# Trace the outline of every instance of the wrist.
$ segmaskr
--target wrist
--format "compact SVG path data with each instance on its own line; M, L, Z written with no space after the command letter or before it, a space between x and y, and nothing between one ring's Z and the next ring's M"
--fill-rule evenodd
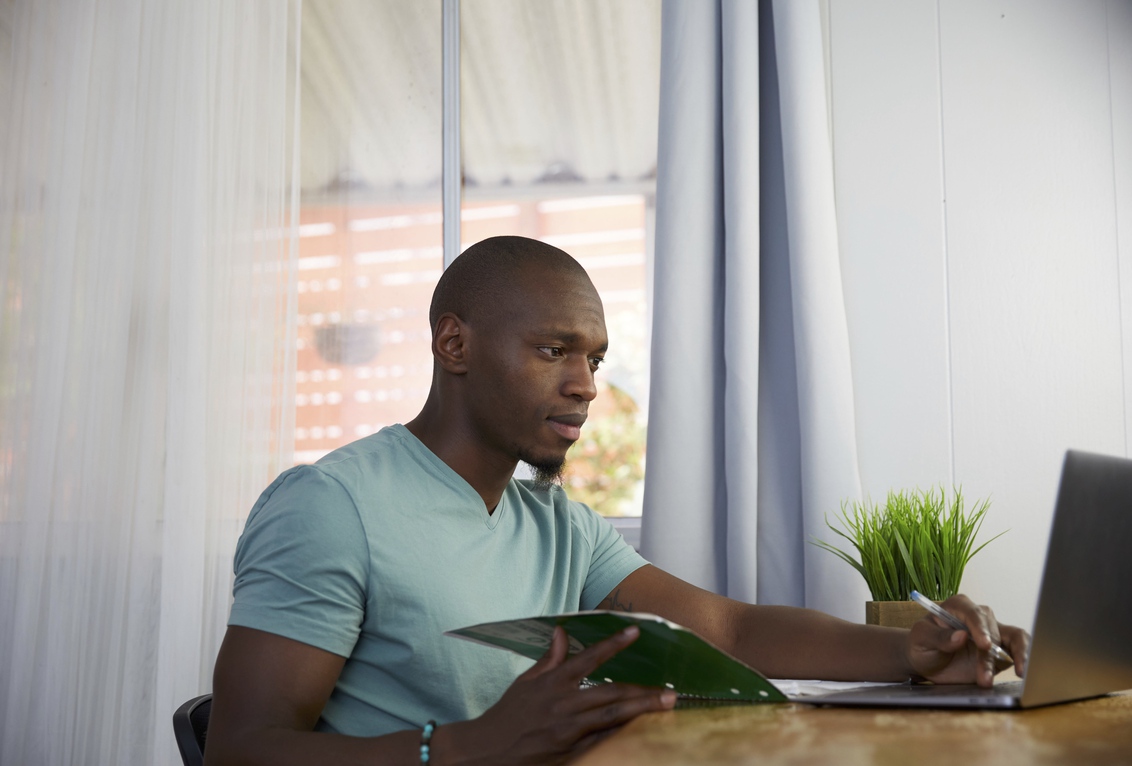
M907 629L898 629L902 635L899 636L899 648L896 656L899 669L897 673L901 681L908 680L923 680L913 660L913 645L911 635L911 631Z
M438 725L432 735L430 749L430 766L472 766L475 764L488 762L478 742L476 720Z
M436 728L436 722L433 720L429 720L422 730L419 751L419 760L422 765L426 766L432 762L431 755L431 740Z

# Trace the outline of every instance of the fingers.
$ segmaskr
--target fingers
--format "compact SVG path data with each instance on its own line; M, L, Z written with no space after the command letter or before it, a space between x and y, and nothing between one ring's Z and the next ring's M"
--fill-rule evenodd
M946 610L960 619L967 627L973 641L978 648L985 652L990 652L993 643L999 642L999 628L992 611L989 607L981 607L975 604L966 596L959 594L944 601L942 605Z
M608 638L589 647L568 659L569 640L565 631L561 626L555 626L550 646L545 654L529 669L518 677L522 680L531 680L561 667L561 673L573 683L579 682L639 637L639 627L630 626Z
M661 704L663 708L667 709L669 700L674 704L678 696L673 690L646 687L617 683L605 683L580 690L580 694L571 696L567 703L563 705L562 711L569 714L574 714L618 704L628 699L655 697Z
M1019 677L1024 677L1028 669L1031 637L1027 631L1013 626L1000 626L1003 645L1014 661L1015 671Z
M947 683L975 682L984 687L993 685L995 674L1014 664L1020 677L1027 672L1030 639L1026 631L1010 626L1000 626L992 610L975 604L968 598L959 594L945 601L943 607L967 626L967 630L956 630L934 616L921 621L912 633L910 649L917 658L916 664L928 669L941 681ZM1008 657L1003 655L997 647L1001 647Z
M672 709L677 698L675 691L615 683L606 683L570 694L560 701L558 712L576 721L578 733L587 734L619 726L644 712ZM560 667L547 669L556 671L556 685L565 679L576 691L578 683L638 638L641 632L637 626L631 626L565 660ZM558 640L560 631L563 645L566 641L565 632L559 629L554 636Z
M569 748L574 756L589 749L640 714L667 710L676 706L676 692L666 689L647 689L606 683L608 684L578 692L581 697L597 697L599 692L617 691L624 699L616 698L610 703L594 707L579 715L575 714L565 718L569 723L569 731L566 736L566 740L574 740L573 746Z
M968 641L968 633L963 630L958 630L929 615L915 624L911 630L911 638L921 651L953 653L962 647Z
M579 733L589 734L620 726L644 713L673 709L678 695L673 691L653 689L612 684L608 684L579 693L578 698L585 698L603 692L613 697L574 715L573 719Z
M999 628L991 608L974 604L968 597L960 594L952 597L943 602L943 607L962 621L967 627L971 639L978 651L975 672L976 683L981 686L988 687L992 685L996 669L995 653L992 653L994 645L1000 642Z
M519 680L530 680L538 677L561 665L568 653L568 639L564 629L560 626L556 626L553 632L551 642L545 654L530 668L519 676Z
M637 639L641 633L637 626L630 626L610 637L593 645L573 656L563 663L562 671L578 681L589 676L599 667Z
M497 703L478 719L478 741L487 753L495 753L500 747L509 753L528 753L517 759L521 762L555 763L593 742L603 733L621 726L642 713L670 709L675 705L676 695L674 691L619 684L604 684L588 689L579 689L579 682L639 637L640 629L632 626L570 657L568 636L560 626L554 630L548 650L530 669L516 680Z

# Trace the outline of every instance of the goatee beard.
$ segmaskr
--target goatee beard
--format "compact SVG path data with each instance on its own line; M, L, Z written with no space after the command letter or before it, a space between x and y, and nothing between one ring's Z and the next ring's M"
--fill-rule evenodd
M544 461L536 462L525 460L524 462L533 470L533 487L539 491L547 491L556 486L562 486L565 466L565 460L559 460L555 462Z

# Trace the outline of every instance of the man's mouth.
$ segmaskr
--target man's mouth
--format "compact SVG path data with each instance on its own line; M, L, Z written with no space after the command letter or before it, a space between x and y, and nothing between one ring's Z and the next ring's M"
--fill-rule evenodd
M549 425L562 437L571 441L575 441L580 438L581 427L586 420L586 414L566 414L549 417L548 420Z

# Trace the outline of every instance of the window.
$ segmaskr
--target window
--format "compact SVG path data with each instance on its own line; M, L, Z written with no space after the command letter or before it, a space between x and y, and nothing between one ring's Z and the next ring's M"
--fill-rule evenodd
M428 308L432 292L442 272L440 204L353 204L346 199L334 204L303 204L302 226L319 227L319 236L300 236L296 394L296 463L313 462L331 450L389 425L411 419L425 402L432 376Z
M568 457L567 483L571 496L610 516L639 516L643 482L648 383L649 264L659 82L659 0L618 4L592 0L534 4L520 0L465 0L460 6L461 51L462 247L496 234L517 234L537 238L567 250L587 269L604 301L611 346L587 427ZM387 425L411 419L425 402L432 372L427 306L443 265L442 160L441 5L414 0L352 5L310 0L303 5L303 179L298 288L296 463L312 462L329 451Z

